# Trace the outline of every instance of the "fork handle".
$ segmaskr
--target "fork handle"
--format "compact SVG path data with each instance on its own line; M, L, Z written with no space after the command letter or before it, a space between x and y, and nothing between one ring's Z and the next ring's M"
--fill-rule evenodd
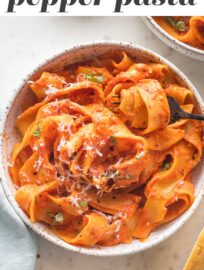
M197 120L204 121L204 115L201 115L191 114L183 111L179 113L180 118L185 119L193 119Z

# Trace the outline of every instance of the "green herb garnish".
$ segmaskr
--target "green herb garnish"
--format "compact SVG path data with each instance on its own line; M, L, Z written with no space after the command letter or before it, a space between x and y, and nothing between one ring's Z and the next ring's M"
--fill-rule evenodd
M118 177L119 173L118 169L117 171L110 171L112 172L108 171L110 172L107 171L100 176L103 177L104 177L108 179L113 179Z
M52 223L51 224L52 226L57 224L58 223L62 224L64 222L64 218L63 213L60 212L56 214L52 214L54 213L48 211L47 214L48 216L52 218Z
M104 177L108 179L131 179L135 176L129 174L127 175L120 175L118 170L114 172L106 172L100 176L103 177Z
M184 21L178 21L176 25L177 30L181 32L185 32L186 30L186 25Z
M111 178L117 178L119 175L119 171L118 170L114 172L113 172L108 176Z
M41 133L41 129L38 123L36 124L37 128L36 129L32 131L33 136L36 137L40 137Z
M172 17L168 17L170 16L166 17L166 21L173 27L177 29L179 32L183 32L186 31L186 25L184 21L177 21Z
M80 202L80 206L85 207L89 206L88 205L88 201L84 200Z
M59 223L63 224L62 223L64 222L64 218L63 213L59 213L55 215L54 220L54 224Z
M118 143L116 137L112 136L110 136L110 140L113 145L114 143L114 145Z
M173 17L168 17L170 16L166 17L166 20L171 26L176 27L177 22L176 21Z
M85 78L90 81L97 83L103 84L104 82L104 76L102 75L86 74L85 73Z

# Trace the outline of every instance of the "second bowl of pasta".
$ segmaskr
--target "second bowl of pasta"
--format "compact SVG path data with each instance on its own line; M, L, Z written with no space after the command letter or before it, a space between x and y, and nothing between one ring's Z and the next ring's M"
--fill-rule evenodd
M203 113L203 103L201 97L187 78L173 65L158 55L146 49L126 43L112 42L99 42L78 46L64 52L45 63L30 75L11 100L2 125L3 133L1 150L3 187L11 203L22 220L37 233L46 239L63 248L88 255L111 256L136 253L156 245L174 233L192 214L200 202L203 190L202 141L203 126L197 121L184 119L170 124L170 113L167 97L170 96L176 99L185 112Z
M175 17L171 16L161 16L159 17L143 17L143 20L150 30L159 38L168 45L179 52L189 57L202 61L204 61L204 16L179 16Z

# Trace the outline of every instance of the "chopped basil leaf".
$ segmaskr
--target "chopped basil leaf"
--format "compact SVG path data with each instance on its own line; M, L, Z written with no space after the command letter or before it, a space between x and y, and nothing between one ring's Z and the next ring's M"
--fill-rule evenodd
M108 171L101 175L101 177L104 177L108 179L113 179L118 177L119 173L118 169L117 171L113 172L112 170L112 172L108 172Z
M107 172L105 175L106 177L112 179L113 178L117 178L119 174L119 171L118 170L114 172Z
M48 216L52 218L52 222L51 225L53 226L57 224L58 223L62 224L64 222L64 218L63 213L60 212L56 214L53 213L48 211L47 214Z
M176 25L177 30L181 32L187 31L186 30L186 25L184 21L178 21Z
M166 19L166 20L171 26L176 27L177 22L176 21L173 17L171 17L167 16Z
M110 140L112 144L117 144L118 143L116 137L112 136L110 136Z
M183 32L186 31L186 25L184 21L178 21L178 22L172 17L166 17L167 22L173 27L177 29L179 32Z
M87 207L88 205L88 201L83 200L83 201L80 202L80 205L83 207Z
M58 223L63 223L64 222L64 218L63 213L59 212L61 213L56 214L54 218L55 222Z
M40 137L40 132L38 130L34 130L33 132L33 136L36 137Z
M102 84L104 83L104 76L102 75L86 74L85 73L85 78L90 81Z
M108 179L131 179L135 176L129 174L127 175L120 175L118 170L114 172L107 172L101 175L102 177L106 177Z
M39 125L40 124L36 124L37 127L36 130L33 130L32 133L34 137L40 137L41 133L41 129Z

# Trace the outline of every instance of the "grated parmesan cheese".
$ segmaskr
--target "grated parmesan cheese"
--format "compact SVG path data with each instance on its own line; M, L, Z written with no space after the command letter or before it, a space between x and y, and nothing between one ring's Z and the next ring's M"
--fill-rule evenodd
M76 196L77 197L71 196L69 198L72 205L78 208L80 207L79 202L79 198Z
M54 85L48 84L48 89L45 90L45 94L48 95L54 94L59 91L58 90L58 89L53 86Z
M42 165L42 161L43 161L41 157L39 159L35 161L33 166L37 173L39 171Z

